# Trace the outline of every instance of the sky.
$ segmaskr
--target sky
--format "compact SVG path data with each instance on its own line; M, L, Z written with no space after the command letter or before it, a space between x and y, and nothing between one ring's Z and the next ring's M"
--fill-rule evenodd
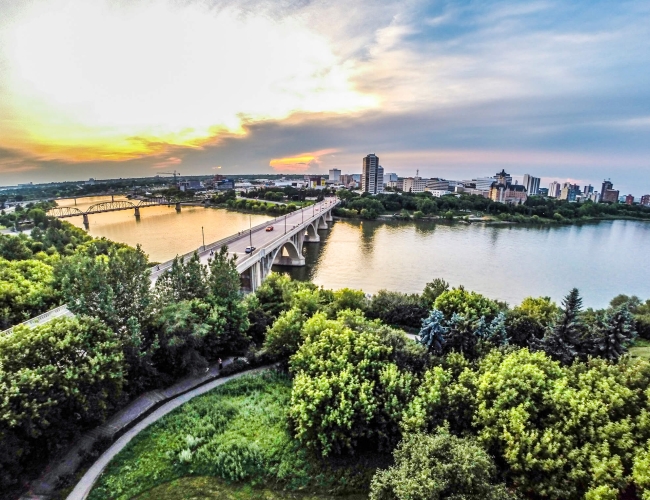
M554 179L598 186L607 177L621 193L650 194L650 3L646 0L539 1L199 0L0 0L0 184L158 175L177 170L184 175L274 173L326 173L331 167L358 174L365 154L376 153L386 172L455 179L489 176L503 168L517 179L528 173L542 178L542 187Z

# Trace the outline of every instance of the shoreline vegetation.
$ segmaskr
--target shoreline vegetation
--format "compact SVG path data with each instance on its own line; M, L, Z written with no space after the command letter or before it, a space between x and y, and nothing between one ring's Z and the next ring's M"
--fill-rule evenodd
M36 213L32 237L0 235L0 318L5 328L64 302L75 315L32 327L20 326L0 339L0 485L6 498L16 498L53 457L63 453L76 438L99 425L144 392L166 386L230 356L239 358L227 367L231 373L274 362L281 370L244 378L193 400L145 431L124 455L119 455L101 479L94 498L129 498L183 477L213 477L225 483L228 495L244 500L268 487L277 498L361 495L372 500L445 499L453 492L467 499L615 500L621 497L644 500L650 495L650 363L646 357L650 342L650 301L619 294L606 309L585 309L575 288L559 306L546 297L530 297L512 306L435 278L417 295L382 290L371 297L354 289L329 290L272 273L254 293L242 296L235 261L222 250L205 266L197 257L178 262L151 289L148 258L141 249L93 237L68 223ZM183 498L183 489L168 488L167 499ZM419 343L404 336L417 331Z

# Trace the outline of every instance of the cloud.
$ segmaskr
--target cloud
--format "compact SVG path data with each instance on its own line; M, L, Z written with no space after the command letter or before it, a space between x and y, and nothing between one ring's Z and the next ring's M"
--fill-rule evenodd
M325 155L330 155L338 151L335 149L329 149L308 153L302 153L295 156L273 159L269 163L270 167L279 172L303 172L312 169L317 169L322 162L321 157Z

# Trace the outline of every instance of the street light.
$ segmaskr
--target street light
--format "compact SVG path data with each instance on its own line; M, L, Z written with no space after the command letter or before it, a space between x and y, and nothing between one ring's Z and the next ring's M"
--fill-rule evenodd
M249 213L249 231L250 245L252 248L252 217Z

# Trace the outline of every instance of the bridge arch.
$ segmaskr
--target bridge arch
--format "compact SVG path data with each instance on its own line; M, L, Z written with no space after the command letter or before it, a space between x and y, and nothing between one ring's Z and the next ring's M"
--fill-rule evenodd
M306 242L320 242L320 237L317 231L318 225L316 221L307 225L304 240Z
M272 262L273 264L289 266L304 266L305 260L301 250L296 245L292 238L286 241L274 251Z

